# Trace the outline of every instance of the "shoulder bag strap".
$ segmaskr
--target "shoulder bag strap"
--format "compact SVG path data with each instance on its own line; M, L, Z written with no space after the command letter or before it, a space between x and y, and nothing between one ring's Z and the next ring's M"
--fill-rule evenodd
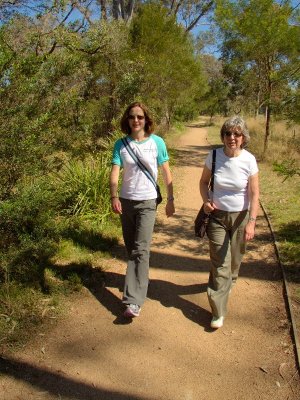
M212 167L211 176L210 185L210 189L213 193L214 189L214 176L215 172L216 156L216 149L213 150L212 159Z
M136 155L129 144L129 142L127 138L123 138L121 139L124 146L127 150L129 154L136 163L138 166L147 177L152 183L157 191L158 191L158 186L152 175L147 168L140 160Z

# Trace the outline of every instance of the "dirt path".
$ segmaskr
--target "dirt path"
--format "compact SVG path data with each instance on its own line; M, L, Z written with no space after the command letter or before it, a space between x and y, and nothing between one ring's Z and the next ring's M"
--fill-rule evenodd
M229 313L223 328L216 331L209 330L210 314L206 293L209 265L207 240L199 241L194 238L192 228L193 220L200 205L198 182L204 158L208 150L205 129L191 126L177 144L179 161L177 168L173 170L177 212L175 218L168 219L163 216L163 206L160 205L152 249L149 293L140 317L127 324L120 316L123 279L126 268L123 245L116 249L116 258L111 260L104 287L90 291L86 289L70 307L69 314L49 332L42 333L22 351L16 354L7 354L1 361L0 400L34 399L115 400L275 400L280 399L299 400L300 386L282 292L282 284L266 222L261 214L258 219L257 238L250 246L238 282L232 293L229 306Z

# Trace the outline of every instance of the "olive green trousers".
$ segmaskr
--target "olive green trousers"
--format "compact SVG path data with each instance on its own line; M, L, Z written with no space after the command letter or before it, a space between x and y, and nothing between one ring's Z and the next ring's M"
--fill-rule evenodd
M245 227L248 221L249 215L248 210L237 212L230 212L218 210L214 210L207 229L207 234L209 241L211 268L208 285L207 293L213 316L218 317L227 315L227 304L232 285L236 282L239 273L240 265L246 249L246 244L244 238Z

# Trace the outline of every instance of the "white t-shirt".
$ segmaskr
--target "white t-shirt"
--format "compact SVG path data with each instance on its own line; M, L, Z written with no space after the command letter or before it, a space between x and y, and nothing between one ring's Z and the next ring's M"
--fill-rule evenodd
M120 193L120 197L132 200L147 200L157 198L157 191L153 184L135 162L124 146L121 139L116 141L113 152L112 164L118 165L123 168L123 178ZM169 160L169 158L164 140L160 137L152 133L148 138L140 142L134 141L129 135L127 138L133 151L139 159L147 168L156 181L158 174L158 166Z
M254 156L243 148L240 155L236 157L227 157L221 147L216 150L216 158L214 182L214 192L209 194L217 209L225 211L237 212L248 209L250 204L249 197L249 178L258 172L258 168L256 160ZM212 150L208 155L205 164L211 171L212 168Z

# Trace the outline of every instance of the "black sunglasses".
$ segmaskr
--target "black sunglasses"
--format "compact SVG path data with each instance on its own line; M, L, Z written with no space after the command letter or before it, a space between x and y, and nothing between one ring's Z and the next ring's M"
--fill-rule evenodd
M128 118L130 120L135 120L137 118L138 120L142 120L145 119L145 116L139 115L129 115Z
M238 138L242 136L243 136L243 134L238 132L236 132L226 131L224 134L224 136L229 137L232 135L236 138Z

